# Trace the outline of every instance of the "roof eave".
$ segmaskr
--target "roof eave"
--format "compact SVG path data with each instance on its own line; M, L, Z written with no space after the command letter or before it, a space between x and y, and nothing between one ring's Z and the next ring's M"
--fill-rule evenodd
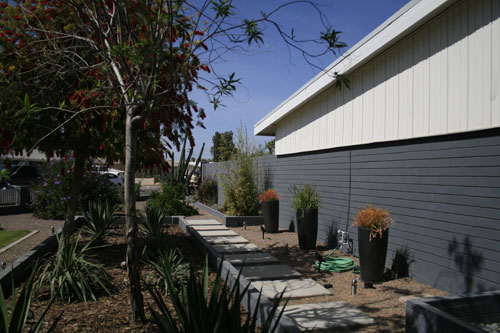
M265 116L254 125L254 135L275 135L277 123L316 96L333 85L335 81L335 77L334 73L348 74L368 61L395 43L415 29L419 25L458 0L413 0L403 7L368 35L350 49L341 57L340 57L324 70L304 85L272 111Z

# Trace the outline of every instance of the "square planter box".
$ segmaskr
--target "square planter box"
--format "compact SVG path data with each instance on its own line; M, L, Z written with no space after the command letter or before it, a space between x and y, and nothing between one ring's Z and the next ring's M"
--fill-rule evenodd
M484 293L459 296L455 296L426 299L420 298L407 300L406 317L406 332L489 332L481 325L486 325L490 324L497 327L500 331L500 291L493 291Z
M243 222L248 226L263 225L264 221L262 216L229 216L199 202L193 202L194 206L203 210L219 218L223 221L224 225L228 227L239 227L243 226Z

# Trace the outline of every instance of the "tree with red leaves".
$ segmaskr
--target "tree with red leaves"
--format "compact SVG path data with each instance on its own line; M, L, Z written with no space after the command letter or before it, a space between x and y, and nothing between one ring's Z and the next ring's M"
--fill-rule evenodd
M201 125L206 113L189 97L193 90L204 90L209 96L214 108L220 107L222 98L232 94L240 82L234 73L222 77L215 70L215 63L228 51L245 50L263 43L263 25L275 27L286 45L301 52L306 60L322 54L311 54L303 44L317 41L326 43L325 51L337 52L345 45L338 40L338 33L327 26L317 40L298 40L293 31L286 33L274 18L283 7L302 3L312 7L323 21L324 17L315 4L309 1L295 1L278 6L275 10L253 19L238 19L231 0L197 1L193 3L182 0L17 0L0 3L0 84L2 88L0 97L0 150L9 151L36 147L49 155L75 154L75 170L89 157L104 156L111 160L125 158L125 196L128 284L133 322L143 322L145 317L141 291L134 186L138 158L143 158L146 153L149 164L160 164L172 143L178 148L182 135L187 134L194 146L191 132L195 125ZM69 212L66 221L70 232L74 213ZM161 144L162 137L167 139L167 146ZM78 191L78 180L75 180L74 190Z

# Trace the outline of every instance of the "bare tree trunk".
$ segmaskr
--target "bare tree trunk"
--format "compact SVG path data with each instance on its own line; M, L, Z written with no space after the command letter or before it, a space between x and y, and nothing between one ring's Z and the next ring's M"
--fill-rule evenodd
M141 291L140 276L140 264L139 251L137 242L138 236L138 226L136 216L135 179L135 167L137 147L137 130L136 125L132 123L131 115L127 114L126 125L126 145L125 168L125 201L126 223L126 233L127 247L126 258L128 278L128 290L130 303L132 314L132 320L136 323L144 323L145 321L143 298Z
M66 243L70 238L73 232L74 228L74 220L80 199L83 182L83 176L85 168L85 162L86 158L85 154L81 153L77 153L76 158L74 164L74 169L72 182L71 195L69 201L62 232L63 238L62 244Z

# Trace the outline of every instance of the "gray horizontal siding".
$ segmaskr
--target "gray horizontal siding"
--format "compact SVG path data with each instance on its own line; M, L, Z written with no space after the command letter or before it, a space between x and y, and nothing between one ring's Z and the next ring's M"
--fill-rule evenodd
M281 193L280 208L280 227L289 227L294 218L290 189L292 185L315 184L322 201L319 218L319 241L326 242L329 230L341 228L349 231L357 255L357 229L351 226L353 218L358 210L368 204L384 207L390 211L396 222L390 231L388 256L386 266L391 267L396 251L407 251L412 262L410 266L411 276L417 280L451 292L470 292L500 288L500 135L498 129L460 135L454 135L378 145L371 145L289 156L267 156L259 158L259 169L266 171L273 187Z

